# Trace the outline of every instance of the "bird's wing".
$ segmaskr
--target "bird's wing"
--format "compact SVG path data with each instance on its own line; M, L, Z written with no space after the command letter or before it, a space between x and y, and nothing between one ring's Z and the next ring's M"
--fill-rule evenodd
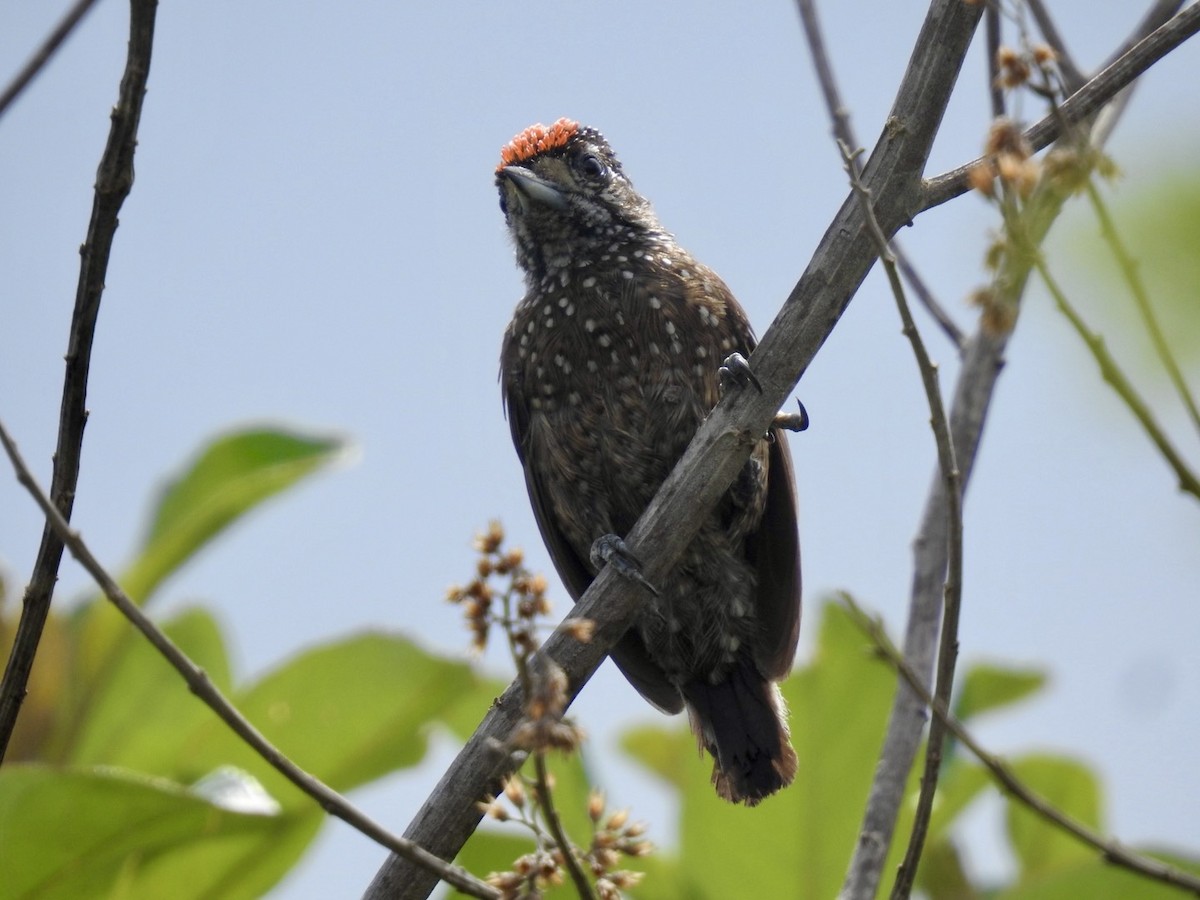
M764 511L758 527L747 539L747 555L755 565L758 575L757 609L760 638L754 658L762 674L772 680L783 679L791 671L798 639L801 609L801 583L795 483L792 461L785 433L774 428L769 453L767 494Z
M514 375L515 367L509 365L510 336L506 335L502 359L502 384L504 405L516 451L522 464L526 484L536 522L555 568L573 600L577 601L594 578L584 560L579 557L554 519L546 493L528 458L528 444L530 410L520 379ZM612 649L609 654L627 679L644 698L664 712L677 713L683 710L683 699L677 688L670 683L663 672L650 658L643 641L635 630L629 629Z

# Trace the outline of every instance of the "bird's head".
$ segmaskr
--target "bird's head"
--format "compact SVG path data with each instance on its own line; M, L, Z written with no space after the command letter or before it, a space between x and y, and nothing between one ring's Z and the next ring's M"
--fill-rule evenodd
M648 201L635 190L610 146L599 132L564 118L547 127L540 124L527 128L502 148L496 178L501 208L514 240L520 264L531 277L545 276L571 264L571 259L598 259L606 246L661 229Z

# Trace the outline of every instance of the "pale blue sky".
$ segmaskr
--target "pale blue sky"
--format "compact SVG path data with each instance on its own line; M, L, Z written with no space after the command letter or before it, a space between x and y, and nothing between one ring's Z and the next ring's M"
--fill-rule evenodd
M679 241L725 277L761 333L794 283L847 190L792 3L524 4L519 13L501 4L308 4L257 2L163 3L136 161L137 182L122 214L97 333L76 523L102 560L118 567L136 542L153 488L215 430L263 419L344 432L358 445L358 461L321 477L241 524L168 585L159 612L196 599L218 610L244 674L260 673L306 645L365 628L399 629L451 654L468 643L443 588L470 572L472 532L499 516L536 567L548 571L500 407L496 375L501 332L522 289L491 181L500 146L526 125L567 115L602 129ZM1100 381L1040 288L1033 289L1013 343L967 502L962 657L1045 665L1053 680L1043 697L980 728L997 751L1052 748L1084 755L1104 775L1113 828L1125 841L1195 839L1200 702L1198 506L1176 494L1171 475ZM873 273L798 388L814 425L796 440L806 603L844 587L899 629L907 602L911 540L935 460L921 387L886 284ZM55 437L65 340L94 175L125 53L127 4L105 0L0 125L0 284L5 285L0 351L0 415L45 479ZM877 136L920 23L924 3L823 4L831 50L861 141ZM1166 165L1194 158L1196 45L1188 45L1149 74L1111 148L1126 175L1118 191L1129 195ZM969 196L921 217L902 237L929 284L966 328L973 318L963 299L984 278L980 261L994 217L983 201ZM366 885L384 854L340 824L327 826L315 854L273 898L350 895ZM975 50L932 158L935 173L976 155L988 121L981 53ZM1051 3L1083 66L1096 65L1138 17L1134 4ZM0 565L18 591L35 555L41 520L13 479L0 472ZM576 708L601 749L627 721L662 721L607 666ZM420 771L353 795L375 817L401 831L452 751L444 746ZM13 72L68 4L0 3L0 71ZM614 763L610 796L671 834L661 793ZM1058 274L1100 328L1125 320L1097 308L1073 254L1064 254ZM948 386L957 368L950 348L923 316L919 319ZM1093 234L1085 214L1069 214L1052 248ZM84 574L66 562L61 597L85 588ZM1001 864L982 842L971 858L985 872Z

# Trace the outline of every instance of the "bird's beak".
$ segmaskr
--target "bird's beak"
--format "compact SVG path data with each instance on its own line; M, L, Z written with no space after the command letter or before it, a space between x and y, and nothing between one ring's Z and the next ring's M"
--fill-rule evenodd
M556 209L564 209L568 206L566 199L561 191L551 183L541 178L528 169L520 166L506 166L499 171L499 175L508 179L521 195L537 203Z

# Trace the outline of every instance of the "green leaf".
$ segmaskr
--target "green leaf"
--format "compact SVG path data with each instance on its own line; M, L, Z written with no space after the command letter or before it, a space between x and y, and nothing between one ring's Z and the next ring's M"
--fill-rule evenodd
M1136 263L1164 332L1173 350L1181 356L1180 362L1200 360L1200 313L1195 302L1195 287L1200 281L1200 256L1195 252L1200 243L1200 170L1192 167L1185 171L1167 171L1158 183L1138 192L1121 195L1113 213L1116 229ZM1144 333L1130 294L1107 244L1097 239L1094 219L1089 225L1090 235L1081 235L1078 244L1094 248L1092 263L1086 270L1096 272L1096 288L1114 304L1125 310L1130 327ZM1146 363L1159 372L1158 361L1147 358ZM1150 346L1147 340L1137 345L1138 349Z
M162 489L149 530L138 557L118 581L133 600L144 603L161 581L235 520L256 506L342 455L346 445L342 438L301 434L281 430L253 429L228 434L210 443L189 468Z
M1051 804L1092 829L1097 829L1101 826L1100 790L1096 778L1086 766L1065 758L1046 755L1028 755L1011 764L1016 775ZM1009 837L1019 865L1019 884L1066 867L1076 866L1095 857L1095 853L1061 830L1050 825L1015 799L1010 799L1007 806L1007 824Z
M1020 669L987 664L976 664L965 673L955 707L955 717L964 722L984 712L1010 705L1039 690L1046 683L1047 677L1044 671L1036 669Z
M1183 166L1163 166L1158 180L1136 189L1123 185L1114 190L1098 187L1120 241L1132 261L1136 276L1144 286L1148 304L1166 344L1195 397L1200 387L1195 378L1196 363L1200 362L1200 304L1195 303L1195 287L1200 281L1200 187L1200 169L1189 161ZM1168 376L1116 252L1105 238L1094 210L1084 200L1070 227L1055 240L1081 277L1077 286L1067 285L1070 298L1089 327L1102 336L1112 356L1153 410L1169 420L1179 400L1169 387ZM1078 340L1069 327L1055 330L1074 346ZM1097 377L1088 398L1106 395ZM1195 152L1182 154L1179 159L1194 160ZM1060 274L1066 276L1068 267L1063 264Z
M430 727L465 697L478 701L478 681L468 665L432 656L402 637L368 633L303 652L260 681L235 693L234 703L267 737L300 766L343 792L401 767L414 765L424 757ZM313 803L256 755L222 723L210 716L183 741L176 766L182 779L189 782L220 765L232 765L250 772L288 809Z
M131 566L117 580L135 603L147 600L163 580L236 519L343 453L345 445L341 439L274 430L256 429L230 433L209 443L184 473L167 485L160 495L146 540ZM76 650L75 687L66 707L73 712L65 718L82 717L98 695L104 694L123 653L142 639L104 598L98 596L78 609L73 621ZM60 737L56 758L65 758Z
M284 810L254 837L229 838L226 829L182 828L149 855L119 843L112 859L122 860L122 897L192 896L174 889L174 885L207 886L209 897L257 897L277 881L300 857L326 818L317 805L255 754L189 692L180 678L149 648L134 643L120 657L112 673L111 690L98 696L96 712L80 735L76 755L91 762L119 762L169 777L172 796L222 766L235 766L256 778ZM485 709L492 696L465 664L436 658L400 637L366 634L302 653L258 682L232 694L233 702L264 734L301 766L342 792L402 766L414 764L424 756L428 735L444 713L466 702ZM212 620L195 610L180 617L167 630L211 670L217 682L228 682L224 651ZM71 816L75 848L106 841L107 831L89 815ZM58 801L47 786L58 819L77 804ZM142 776L125 776L139 787L161 785Z
M66 752L72 763L113 765L170 777L177 774L176 760L190 732L215 715L191 692L182 678L147 641L136 635L112 661L103 690L94 693L79 722L75 735ZM191 608L163 626L164 631L194 663L203 669L215 686L227 695L231 689L231 677L223 639L214 618L204 610Z
M129 900L170 896L174 900L219 896L232 899L257 897L295 862L293 834L319 826L321 816L295 817L240 814L209 804L176 783L116 770L63 770L19 765L0 770L0 868L5 896L50 900L117 895Z

